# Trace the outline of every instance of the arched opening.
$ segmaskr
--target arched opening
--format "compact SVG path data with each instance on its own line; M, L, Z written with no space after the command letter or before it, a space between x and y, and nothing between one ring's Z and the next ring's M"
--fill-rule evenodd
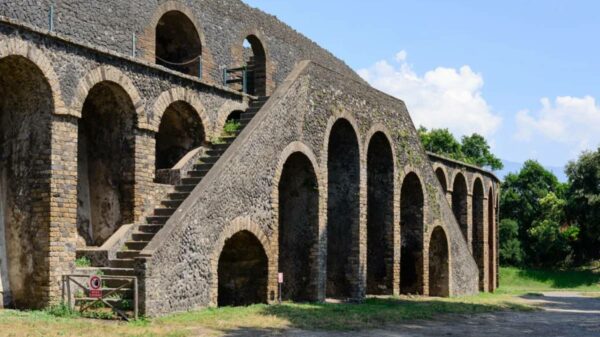
M243 57L247 71L247 93L251 95L260 96L266 96L267 77L266 60L266 53L263 45L259 38L254 35L250 35L243 41Z
M404 179L401 190L400 202L401 204L401 261L400 290L402 294L423 294L423 238L424 216L424 199L422 185L419 178L416 174L411 172Z
M489 291L492 292L496 289L494 280L495 276L495 268L496 266L494 257L495 255L495 230L494 203L493 192L491 187L488 194L488 285Z
M196 110L187 103L182 101L178 101L173 103L167 108L162 117L158 132L156 135L156 169L170 169L182 158L189 152L203 144L205 137L204 129L200 118Z
M284 282L282 286L282 296L283 300L304 301L316 301L317 297L315 265L318 248L319 194L317 179L312 165L309 159L301 153L297 152L291 155L287 160L284 166L279 184L279 271L284 274Z
M136 114L132 101L124 89L112 82L105 81L95 85L89 92L83 106L82 117L79 121L78 136L78 198L77 223L81 246L89 246L100 245L107 239L123 224L133 222L134 214L133 210L134 204L135 138L134 129Z
M468 212L467 195L468 193L466 180L462 174L458 173L454 179L452 197L452 206L453 212L462 232L465 239L468 243Z
M38 67L26 58L19 56L11 56L0 59L0 259L0 290L2 294L2 307L29 308L34 306L39 299L34 294L39 293L39 287L45 286L43 271L48 262L44 254L48 250L46 238L40 237L40 233L45 233L44 226L49 226L48 222L50 183L48 175L50 168L50 130L51 116L53 109L52 90Z
M484 245L484 194L483 185L481 179L477 178L475 181L473 189L472 218L473 223L472 236L472 246L473 256L478 266L479 272L479 284L480 290L484 289Z
M164 66L170 69L184 73L189 75L201 77L202 55L202 47L200 37L196 27L192 21L183 13L179 11L169 11L162 16L156 27L155 56L157 64Z
M326 293L328 297L337 298L351 298L354 294L352 285L358 282L359 232L360 204L359 200L360 170L359 149L357 137L351 124L343 119L336 122L331 131L328 147L328 177L327 244L327 276Z
M245 112L240 110L234 110L236 111L232 111L228 116L226 120L226 123L231 122L235 122L239 123L241 119L241 115Z
M218 267L218 306L244 306L259 303L267 303L268 260L264 248L261 243L253 234L248 231L241 231L226 240L225 244L219 258Z
M447 238L444 230L440 227L436 227L432 234L429 246L429 296L445 297L449 297L449 250Z
M445 174L443 169L441 168L437 168L435 172L436 176L442 187L443 192L446 193L447 191L447 183Z
M369 144L367 159L367 184L368 188L367 211L367 294L391 294L393 290L393 257L394 252L393 231L394 212L393 207L394 185L394 164L391 146L385 135L380 132L374 135Z

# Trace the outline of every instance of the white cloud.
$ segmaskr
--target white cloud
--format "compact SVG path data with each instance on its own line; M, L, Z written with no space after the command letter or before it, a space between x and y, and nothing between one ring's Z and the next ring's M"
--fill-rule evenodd
M486 136L492 135L498 128L502 121L500 117L492 112L491 108L483 97L481 92L484 82L481 74L476 73L468 66L464 66L459 69L439 67L426 72L423 76L419 76L407 61L407 53L403 50L396 54L394 65L383 59L369 68L358 70L359 74L374 87L405 101L413 120L417 126L421 125L431 128L449 128L454 134L461 135L469 134L476 132Z
M559 96L553 102L547 98L541 98L541 107L538 111L532 112L528 110L519 111L516 116L517 132L513 135L517 141L529 142L535 140L542 140L570 145L574 154L598 146L600 142L600 134L597 129L600 124L600 108L593 97L589 96L581 97Z

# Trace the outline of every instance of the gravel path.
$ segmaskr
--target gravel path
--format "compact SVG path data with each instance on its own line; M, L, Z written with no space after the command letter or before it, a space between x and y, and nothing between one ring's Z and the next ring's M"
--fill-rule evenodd
M464 337L473 336L496 337L520 337L524 336L547 337L589 337L600 336L600 299L596 298L586 297L576 293L564 293L552 292L540 296L527 298L527 300L540 304L543 310L534 312L503 312L473 315L444 315L435 320L427 321L413 321L384 329L354 332L321 332L296 330L276 333L267 331L235 331L225 335L230 337L239 336L282 336L305 337L370 337L374 336L391 337L426 337L451 336Z

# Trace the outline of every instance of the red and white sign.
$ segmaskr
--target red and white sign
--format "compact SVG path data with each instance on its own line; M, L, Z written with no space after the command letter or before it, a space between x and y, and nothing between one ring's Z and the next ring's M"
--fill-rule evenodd
M90 289L89 292L89 297L94 298L102 298L102 283L101 279L98 275L94 275L90 277L89 282Z
M278 283L281 284L283 283L284 277L283 273L278 273Z

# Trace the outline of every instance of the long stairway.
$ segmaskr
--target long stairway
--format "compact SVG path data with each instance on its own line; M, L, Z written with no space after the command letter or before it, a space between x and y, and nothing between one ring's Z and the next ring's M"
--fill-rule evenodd
M175 186L174 192L170 193L161 202L159 207L155 208L153 215L146 218L146 223L139 225L126 242L123 248L116 253L116 259L111 259L107 265L92 267L103 275L124 277L135 276L135 259L148 244L200 182L242 131L267 101L269 97L261 97L251 102L249 109L240 115L240 129L234 134L226 137L222 137L220 142L210 145L204 156L200 158L191 171L188 171L187 176L181 180L180 184ZM129 295L133 292L131 288L126 288L122 291Z

